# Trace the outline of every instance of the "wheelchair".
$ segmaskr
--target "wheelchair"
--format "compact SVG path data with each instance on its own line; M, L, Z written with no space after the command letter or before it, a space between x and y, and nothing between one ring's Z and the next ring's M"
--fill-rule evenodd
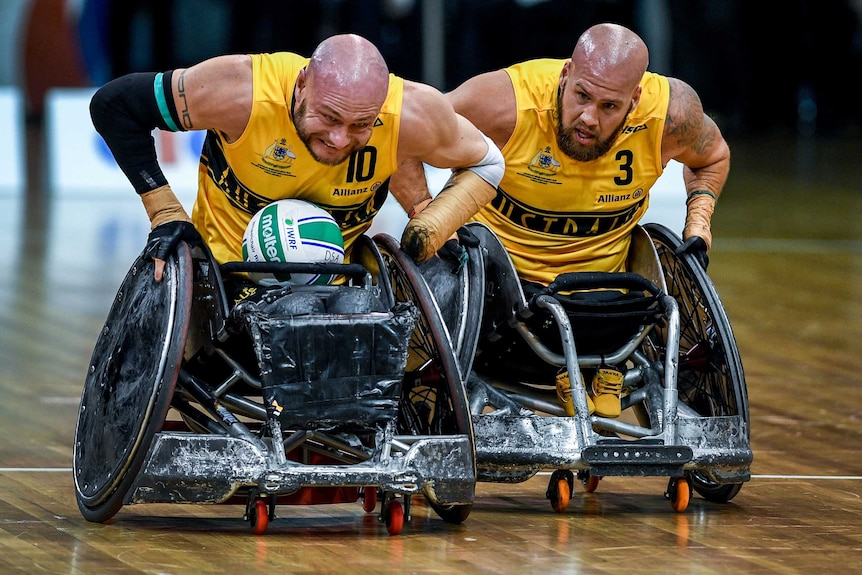
M463 381L440 311L416 267L392 237L360 237L350 264L270 264L235 262L218 265L207 248L184 245L167 261L163 282L153 281L153 261L139 256L123 280L95 346L82 394L74 438L74 478L78 508L86 520L106 523L125 505L151 503L244 504L244 517L254 533L263 534L275 517L276 505L359 503L368 514L379 509L378 519L392 536L399 533L410 518L412 497L420 494L445 523L463 523L472 509L476 479L474 438ZM256 298L228 298L228 285L236 287L239 276L253 272L336 273L346 279L340 285L257 287Z
M730 324L712 282L693 256L674 254L681 238L661 224L648 224L636 227L628 256L628 273L564 273L545 289L522 284L505 249L492 230L475 221L466 225L480 245L466 248L468 256L455 270L436 261L421 264L421 271L438 301L450 303L442 310L467 389L476 443L477 481L521 483L543 470L552 470L546 494L555 512L566 510L574 491L576 477L586 492L596 491L601 479L609 476L669 477L665 495L677 513L686 510L694 492L713 502L729 502L751 477L750 420L744 372ZM619 418L590 412L585 380L609 367L622 378ZM582 296L609 288L628 295L608 301ZM566 408L566 390L558 390L557 376L568 376L571 398Z

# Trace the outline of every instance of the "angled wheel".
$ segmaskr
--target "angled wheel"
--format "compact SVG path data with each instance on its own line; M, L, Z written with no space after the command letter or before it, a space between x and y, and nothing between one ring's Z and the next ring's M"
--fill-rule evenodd
M448 505L442 505L433 500L429 499L429 503L437 515L446 522L452 524L462 524L468 517L472 509L472 504Z
M377 490L375 487L367 486L362 489L361 496L363 509L366 513L370 513L375 510L377 503Z
M679 306L680 324L680 340L678 382L680 400L702 416L742 416L748 435L750 428L748 397L742 363L730 323L720 299L710 278L693 256L686 254L681 257L673 253L682 242L675 233L662 225L650 223L643 226L653 241L660 259L669 294L675 298ZM688 474L694 490L710 501L728 501L738 493L742 484L717 484L698 471ZM648 335L647 352L653 359L663 359L666 330L659 328Z
M686 510L690 501L692 490L691 485L686 478L670 478L667 489L664 496L669 500L673 509L677 512L682 512Z
M422 312L411 338L398 419L398 432L407 435L467 435L472 450L475 454L475 446L471 419L460 369L452 347L447 329L443 322L437 303L417 266L401 249L397 241L383 233L374 237L395 301L412 301ZM453 505L442 505L431 497L427 497L430 505L443 520L452 523L460 523L467 519L473 504Z
M555 512L561 513L568 507L573 493L574 475L570 470L565 469L563 470L555 470L550 477L548 488L546 492L546 496L550 501L551 505Z
M585 492L590 493L594 492L598 487L601 478L598 476L592 475L587 471L579 471L577 476L580 481Z
M477 347L480 331L485 293L485 274L483 258L480 247L466 247L467 259L459 262L433 257L419 264L418 267L435 299L438 303L441 316L449 334L451 343L461 371L462 378L466 379L470 372Z
M192 299L192 262L189 247L181 243L177 256L168 258L162 283L155 283L153 261L139 256L122 282L94 349L84 387L76 425L73 462L77 504L82 514L88 521L105 522L117 513L146 456L154 435L160 430L168 411L180 368L188 329L188 320Z
M259 535L265 533L268 527L269 519L268 507L266 501L262 498L257 498L250 507L248 517L253 533Z
M384 520L387 530L390 535L397 535L402 531L404 524L404 508L401 502L397 499L391 499L386 504L384 512Z
M676 299L680 309L680 329L679 388L682 401L702 415L742 415L745 421L749 422L747 393L742 364L731 326L720 300L710 279L692 255L677 256L674 251L682 242L673 232L658 224L647 224L645 228L655 244L663 269L669 294ZM649 339L656 351L663 352L662 344L653 337ZM666 333L659 328L660 341L664 341Z
M702 474L697 472L693 472L687 475L694 490L706 500L716 503L726 503L735 497L740 491L742 487L741 483L722 484L714 482Z

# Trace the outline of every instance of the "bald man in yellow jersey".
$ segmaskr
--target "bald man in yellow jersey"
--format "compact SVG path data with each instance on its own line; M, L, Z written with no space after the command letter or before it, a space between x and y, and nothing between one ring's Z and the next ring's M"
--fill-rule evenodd
M402 237L402 247L419 262L428 258L493 195L503 173L503 161L497 146L454 110L450 102L436 89L391 75L379 51L365 38L349 34L330 37L319 45L309 59L292 53L218 56L188 68L159 73L134 73L111 81L96 92L90 106L92 120L142 200L152 226L145 253L156 261L155 280L161 281L165 259L181 240L206 242L218 262L241 260L242 235L253 214L269 203L284 198L304 199L330 211L343 231L347 262L355 239L368 229L386 197L389 177L403 161L418 161L455 170L446 190L421 214L411 219ZM191 219L175 196L158 164L151 134L154 128L169 130L208 130L200 162L198 192ZM408 195L395 196L408 213L414 208Z
M501 148L507 168L494 198L474 218L490 226L506 248L526 289L530 283L547 285L565 271L624 271L632 231L648 208L649 191L671 158L682 163L688 205L681 249L694 253L706 268L711 240L710 224L713 208L729 173L730 151L716 124L705 114L696 92L683 81L647 72L649 50L635 32L616 24L599 24L588 29L579 39L569 60L542 59L529 61L469 79L448 95L457 112L469 119ZM405 170L392 185L419 189ZM608 384L618 397L602 414L619 414L618 385Z

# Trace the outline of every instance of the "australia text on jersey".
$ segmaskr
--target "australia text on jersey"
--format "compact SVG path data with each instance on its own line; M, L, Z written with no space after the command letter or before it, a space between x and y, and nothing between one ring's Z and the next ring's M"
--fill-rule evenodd
M618 210L603 212L557 212L545 210L538 210L515 200L505 193L501 188L490 204L501 216L518 226L535 232L575 237L588 237L606 233L631 221L644 207L645 195L640 201Z

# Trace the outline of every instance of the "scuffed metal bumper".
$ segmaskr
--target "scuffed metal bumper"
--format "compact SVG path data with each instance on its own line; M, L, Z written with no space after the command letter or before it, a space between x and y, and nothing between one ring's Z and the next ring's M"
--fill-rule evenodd
M608 439L592 433L583 444L578 443L577 418L509 415L475 415L473 420L476 445L477 473L479 481L514 482L525 481L541 469L588 469L592 466L585 454L585 450L601 444ZM666 475L668 469L678 467L687 471L698 471L717 483L739 483L750 479L750 465L753 459L744 422L741 417L678 417L677 422L677 437L675 442L658 442L654 439L622 442L614 445L620 448L622 462L604 462L602 469L607 471L607 465L618 466L621 475ZM637 460L639 444L646 456L641 463Z
M126 497L125 504L142 503L222 503L243 488L253 488L264 494L289 494L303 487L320 487L379 486L385 491L406 494L423 493L442 505L467 504L473 503L476 477L469 437L456 435L446 436L410 437L412 444L408 450L386 458L345 465L308 465L290 461L276 465L270 460L266 449L245 440L228 436L163 432L156 434L146 459Z

